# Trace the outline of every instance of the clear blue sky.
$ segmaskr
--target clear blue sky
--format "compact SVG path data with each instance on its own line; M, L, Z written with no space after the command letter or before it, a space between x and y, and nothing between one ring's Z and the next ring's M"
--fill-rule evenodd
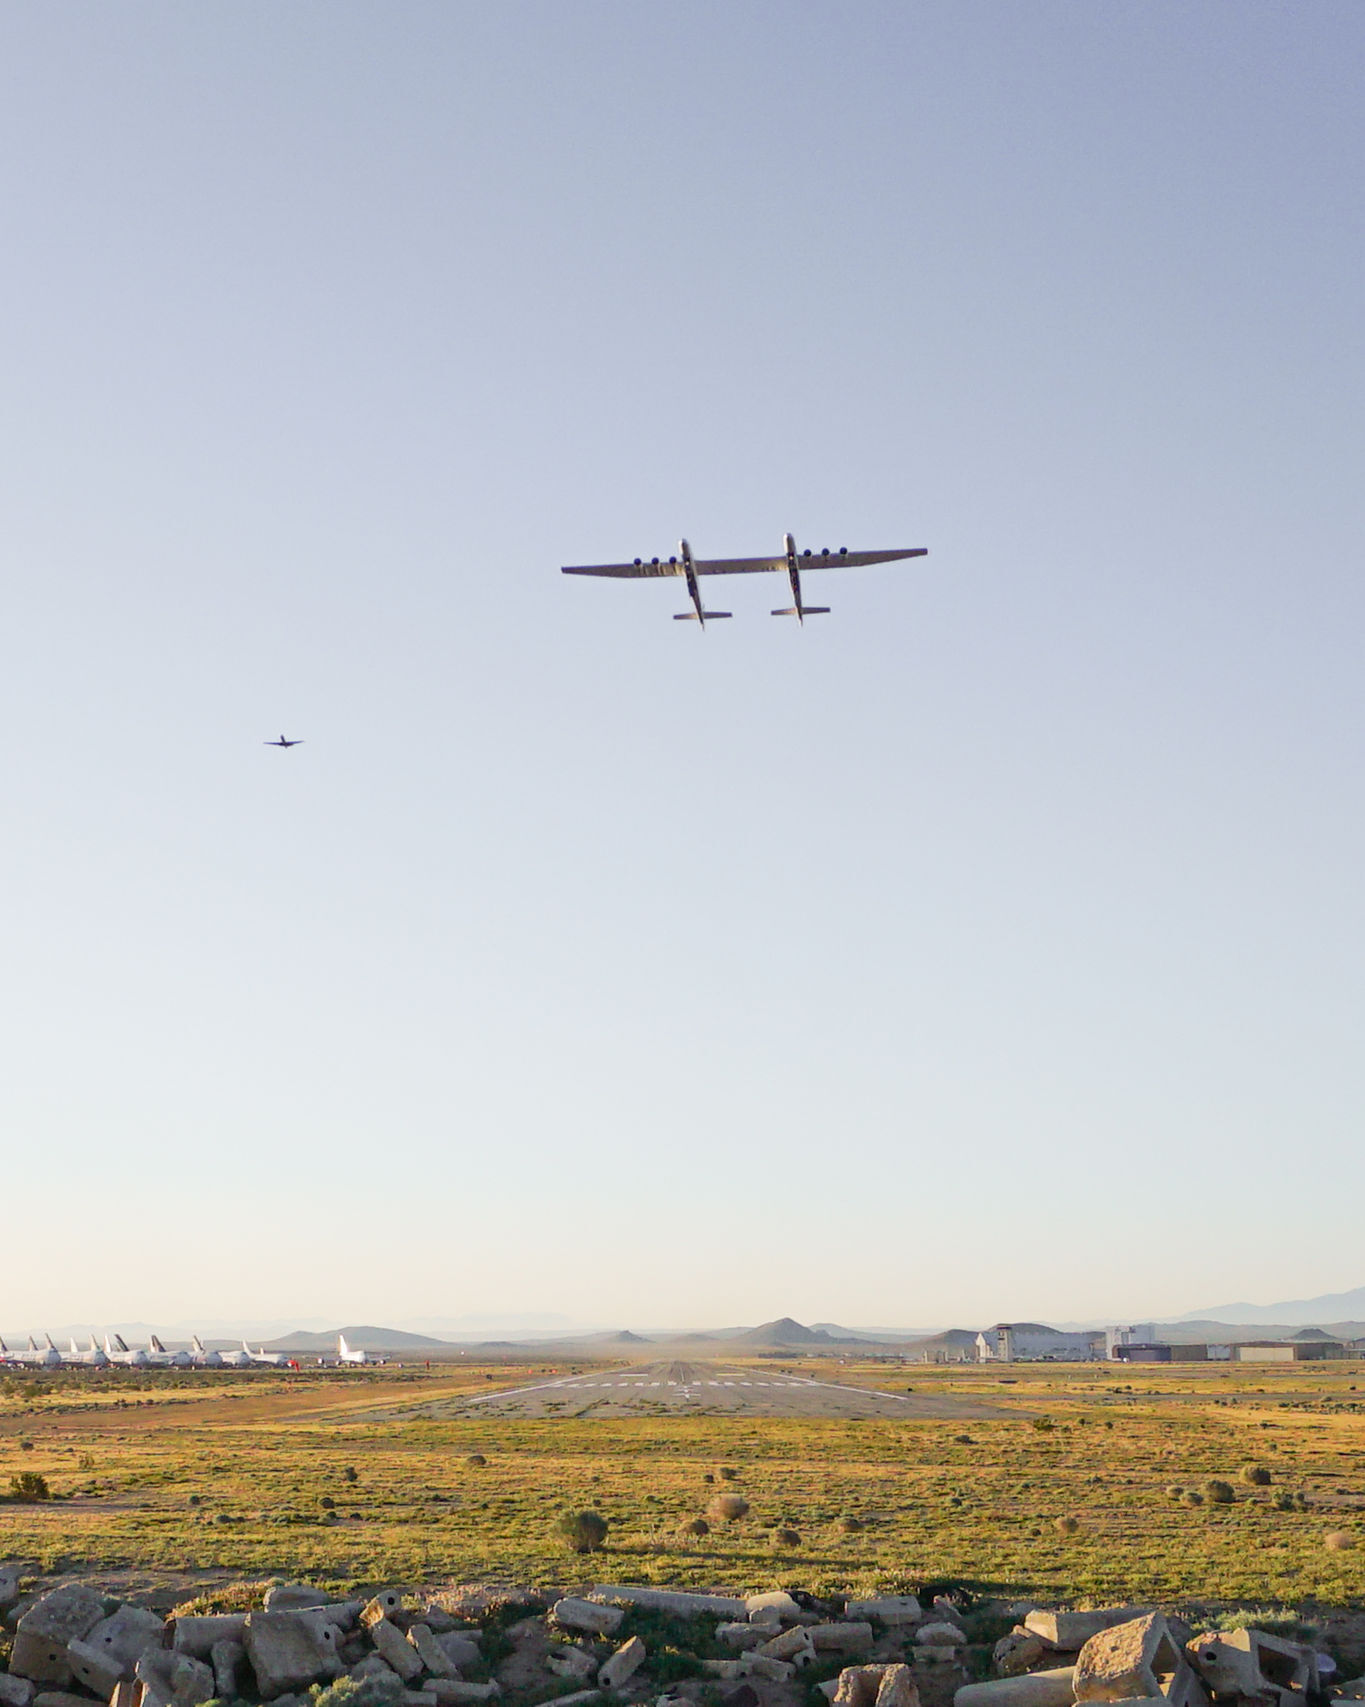
M1173 1312L1227 1298L1297 1297L1363 1282L1362 811L1362 48L1359 2L740 3L56 4L0 12L3 936L4 1323L257 1314L359 1318L549 1309L620 1325L810 1318L911 1324ZM810 579L834 613L800 628L768 617L785 592L769 577L720 584L735 620L698 633L676 584L569 580L559 564L668 553L685 532L701 556L769 551L788 527L808 545L928 546L922 561Z

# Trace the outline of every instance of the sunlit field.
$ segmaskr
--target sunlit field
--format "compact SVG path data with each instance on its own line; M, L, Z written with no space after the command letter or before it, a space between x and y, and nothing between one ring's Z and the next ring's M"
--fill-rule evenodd
M547 1587L591 1580L870 1591L953 1577L1006 1597L1086 1601L1144 1599L1203 1604L1356 1603L1365 1589L1365 1372L1356 1364L1126 1368L1115 1365L927 1366L781 1359L780 1367L885 1390L968 1395L1000 1405L1000 1418L980 1422L767 1420L731 1416L428 1420L404 1415L416 1405L545 1376L544 1363L415 1370L17 1373L0 1383L0 1491L25 1472L45 1480L51 1499L0 1505L0 1554L33 1559L47 1569L174 1579L302 1576L333 1585L487 1580ZM567 1552L554 1527L561 1511L592 1507L610 1521L605 1550L586 1559ZM737 1522L706 1514L718 1492L739 1492L750 1508ZM699 1516L711 1525L702 1537L683 1532ZM1230 1504L1207 1487L1230 1483Z

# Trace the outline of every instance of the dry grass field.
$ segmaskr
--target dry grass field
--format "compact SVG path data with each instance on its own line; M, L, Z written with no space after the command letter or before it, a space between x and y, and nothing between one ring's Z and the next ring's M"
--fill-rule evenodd
M996 1595L1063 1601L1146 1599L1210 1606L1361 1605L1365 1587L1365 1369L1345 1364L1256 1368L1017 1365L1007 1369L787 1361L781 1367L870 1387L987 1398L1005 1413L992 1421L763 1419L710 1416L539 1420L404 1418L414 1404L537 1378L545 1365L390 1370L12 1374L0 1382L0 1492L25 1470L45 1477L54 1497L45 1503L0 1503L0 1556L30 1557L48 1569L132 1574L144 1580L302 1576L335 1585L483 1579L541 1586L605 1580L758 1588L779 1585L863 1591L955 1577ZM553 1531L560 1512L593 1506L611 1522L606 1551L587 1559L568 1553ZM697 1538L682 1531L723 1488L743 1494L750 1512ZM1231 1504L1208 1497L1211 1480L1233 1485ZM776 1544L777 1529L796 1531L800 1543ZM1269 1472L1268 1484L1243 1478L1251 1466ZM1332 1531L1361 1544L1328 1546Z

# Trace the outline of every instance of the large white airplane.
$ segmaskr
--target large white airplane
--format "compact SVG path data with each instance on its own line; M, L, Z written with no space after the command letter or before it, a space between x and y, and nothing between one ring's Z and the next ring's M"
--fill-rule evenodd
M807 614L828 614L828 608L804 604L799 576L802 570L870 565L927 555L927 548L851 552L847 549L798 552L793 535L784 535L784 553L770 557L706 560L694 558L687 540L680 540L678 554L662 562L657 556L647 561L637 557L632 563L562 567L562 573L617 578L684 577L694 610L675 614L675 620L696 620L703 628L707 620L730 618L731 612L704 610L698 582L699 576L786 571L791 588L793 604L773 611L774 616L794 615L802 624Z
M132 1367L142 1368L151 1367L152 1360L148 1350L143 1348L130 1348L119 1333L111 1335L105 1334L104 1351L109 1363Z
M150 1334L148 1345L149 1358L153 1365L180 1368L194 1367L195 1358L191 1352L183 1349L171 1352L155 1334Z
M51 1338L50 1334L45 1335L45 1346L39 1347L30 1332L25 1350L6 1354L26 1366L37 1366L50 1369L57 1369L63 1367L63 1358Z
M290 1353L269 1353L259 1347L256 1352L251 1352L245 1340L242 1340L242 1351L248 1363L244 1365L240 1357L234 1359L238 1366L255 1365L277 1367L288 1367L291 1361Z
M107 1367L110 1361L108 1355L97 1345L93 1334L91 1334L89 1348L82 1352L77 1346L74 1337L69 1338L69 1354L66 1360L69 1363L100 1368Z
M338 1333L337 1344L337 1358L340 1365L364 1365L385 1363L385 1358L373 1356L362 1348L353 1349L349 1347L344 1335Z
M225 1366L224 1356L219 1350L206 1350L199 1335L193 1335L190 1356L192 1364L197 1367L220 1368Z

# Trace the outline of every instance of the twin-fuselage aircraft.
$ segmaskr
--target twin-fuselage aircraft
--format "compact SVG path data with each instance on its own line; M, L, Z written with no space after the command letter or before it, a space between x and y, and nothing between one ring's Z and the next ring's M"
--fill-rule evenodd
M704 609L699 584L699 576L785 571L789 578L793 604L773 611L774 616L795 616L802 625L806 615L828 614L829 608L804 604L800 579L801 570L863 566L927 555L927 548L868 551L830 550L798 552L793 535L784 535L784 553L769 557L706 560L694 558L687 540L680 540L678 554L665 560L635 558L632 563L562 567L562 573L617 578L684 577L694 610L675 614L675 620L696 620L702 628L708 620L731 618L731 612Z

